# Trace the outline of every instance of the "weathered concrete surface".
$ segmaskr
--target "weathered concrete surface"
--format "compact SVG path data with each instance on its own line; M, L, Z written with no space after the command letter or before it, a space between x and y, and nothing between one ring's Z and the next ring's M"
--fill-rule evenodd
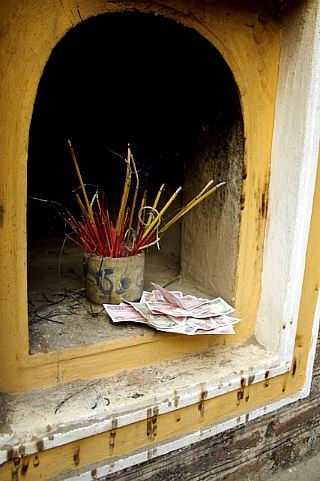
M267 477L268 481L318 481L320 478L320 454L318 454L313 457L306 460L296 465L286 469L282 471L277 472L273 477Z
M18 396L3 395L3 408L1 412L1 395L0 399L0 414L3 418L2 423L0 417L0 464L2 455L5 459L11 458L8 453L23 448L26 454L38 453L38 443L40 439L44 450L63 445L110 429L114 421L123 426L134 419L147 418L149 408L160 411L176 410L186 405L189 394L194 393L195 401L199 400L205 385L207 394L213 389L220 393L231 390L240 385L241 379L248 378L252 370L248 369L248 364L260 368L263 374L267 367L276 363L275 354L265 351L258 345L246 343L242 346L238 345L232 349L224 347L180 359L164 362L152 366L122 372L117 375L92 381L77 381L44 390L35 391Z

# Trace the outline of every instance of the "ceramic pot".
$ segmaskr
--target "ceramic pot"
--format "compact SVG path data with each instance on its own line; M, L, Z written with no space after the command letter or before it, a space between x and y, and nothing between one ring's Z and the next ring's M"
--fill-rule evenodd
M134 256L118 258L101 257L85 253L83 258L86 293L87 298L92 302L96 304L118 304L124 300L131 301L136 301L140 300L143 290L143 285L145 258L144 252L141 252Z

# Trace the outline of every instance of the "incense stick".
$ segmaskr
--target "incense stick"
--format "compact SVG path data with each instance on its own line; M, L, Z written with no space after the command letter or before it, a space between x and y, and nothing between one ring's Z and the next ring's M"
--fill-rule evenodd
M144 192L142 199L141 204L140 210L144 208L146 204L147 194L147 189L145 189Z
M130 218L129 223L129 229L131 229L135 211L136 203L138 195L139 187L139 178L135 163L133 155L131 153L131 160L136 180L134 195L131 210Z
M141 238L142 241L154 227L157 223L159 219L161 219L163 215L175 199L182 189L181 185L174 193L156 217L146 229L143 234Z
M165 231L179 219L184 213L198 198L202 196L213 183L215 181L211 180L210 180L200 192L173 217L169 220L165 226L160 230L160 234L161 233Z
M152 207L153 211L154 209L155 211L158 204L159 200L163 190L164 190L165 184L162 184L159 189ZM146 227L148 227L150 224L152 220L153 215L151 210L149 216Z
M78 164L73 147L70 140L68 138L68 143L71 154L74 164L76 171L80 184L84 197L89 217L91 222L94 222L92 212L87 195L80 171Z
M140 208L138 212L138 219L136 231L136 237L138 238L140 233L141 227L144 223L142 218L141 218L140 214L143 210L146 204L147 193L147 189L145 189L142 197L141 202Z
M191 201L179 212L159 231L159 234L162 234L177 221L192 209L206 198L212 194L219 188L226 184L226 182L222 182L213 187L207 192L203 194L199 197L200 193Z
M90 220L90 217L83 204L79 195L80 194L75 194L75 197L78 204L80 208L86 219Z
M123 218L125 213L126 206L129 194L131 181L131 176L132 172L130 164L131 164L131 153L130 146L128 143L128 150L126 163L127 163L126 175L124 185L122 197L120 207L116 224L116 234L119 235L122 227L123 222Z

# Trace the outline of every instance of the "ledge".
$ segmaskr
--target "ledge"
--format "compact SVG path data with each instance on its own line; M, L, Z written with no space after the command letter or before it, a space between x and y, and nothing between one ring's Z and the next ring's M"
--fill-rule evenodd
M114 376L88 381L80 381L64 384L50 389L34 391L20 396L3 396L4 423L0 428L0 464L17 456L28 455L62 445L146 419L154 413L161 414L179 409L220 395L280 374L289 370L289 366L279 366L276 354L266 350L255 342L247 343L235 346L215 348L211 350L172 361L166 361L147 367L126 371Z

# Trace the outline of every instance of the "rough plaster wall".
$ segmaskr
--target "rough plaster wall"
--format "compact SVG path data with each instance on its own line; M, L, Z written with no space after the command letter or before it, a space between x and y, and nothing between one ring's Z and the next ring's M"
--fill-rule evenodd
M199 139L199 150L193 157L186 170L186 183L193 181L195 188L195 195L211 177L216 182L227 181L227 185L221 189L201 205L193 210L184 220L182 232L181 260L182 272L183 277L199 286L209 295L220 295L232 303L234 295L234 284L238 247L238 242L240 215L240 199L242 187L243 167L243 128L240 109L235 101L232 112L233 120L225 125L223 121L206 128Z
M319 451L320 444L320 339L319 337L311 392L310 396L306 399L250 422L238 429L233 429L197 444L151 461L106 478L101 478L99 481L202 481L249 481L253 479L257 481L267 481L270 474L282 468L287 467Z

